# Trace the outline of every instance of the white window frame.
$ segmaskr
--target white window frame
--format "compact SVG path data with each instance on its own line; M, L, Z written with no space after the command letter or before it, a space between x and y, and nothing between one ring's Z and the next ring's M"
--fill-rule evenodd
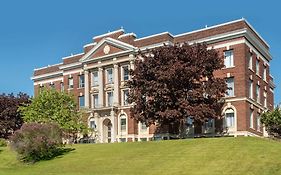
M97 94L93 94L92 97L92 108L98 108L99 106L99 95ZM95 101L95 97L97 97L97 102Z
M129 89L123 89L122 92L122 105L124 106L128 106L129 104L130 103L126 102L125 93L125 91L127 91L129 96ZM127 98L128 100L128 97Z
M107 100L106 101L107 107L112 107L113 105L113 91L108 91L106 94L106 98ZM112 101L110 105L109 101L110 103L109 94L112 94Z
M140 128L142 132L146 132L148 127L146 126L145 122L141 122L141 128Z
M129 65L123 65L121 68L121 81L128 81L130 79L129 72L130 68L129 70ZM126 66L128 70L127 80L125 80L125 70Z
M250 109L250 121L249 119L250 123L249 121L249 127L252 129L254 129L254 110L252 109Z
M49 85L49 86L51 89L55 89L55 83L53 82L52 81Z
M234 97L235 95L235 91L234 93L235 88L234 77L229 77L228 79L227 77L226 84L227 82L227 87L229 88L230 86L228 85L232 85L232 87L231 88L233 89L228 89L227 90L226 97ZM230 84L228 81L232 79L233 80ZM232 94L230 93L228 92L232 92Z
M127 121L128 123L127 118L125 114L121 114L120 117L120 122L119 120L120 124L120 132L125 133L127 133L127 125L128 125ZM122 120L125 121L125 127L123 126L122 128Z
M261 102L260 99L261 101L260 94L260 87L257 83L256 88L256 100L259 104Z
M253 80L249 80L249 98L253 99Z
M234 57L233 50L226 50L228 51L224 51L224 62L225 68L229 68L234 67ZM229 54L229 55L226 54L230 53Z
M260 115L257 115L256 121L257 123L257 131L261 131L261 124L260 119Z
M109 84L113 84L114 80L114 77L113 68L110 68L106 69L106 83ZM112 77L110 82L109 76L109 72L111 69L112 74L111 72L111 77Z
M225 114L225 126L229 128L235 128L236 123L235 122L235 110L231 108L227 108L229 109L226 109ZM228 123L227 120L228 122L227 118L228 116L226 115L231 114L233 113L233 121L231 123L234 125L228 126Z
M74 82L73 77L69 77L68 80L68 87L69 89L73 89L74 87Z
M80 74L82 75L79 75L79 88L84 88L85 86L85 78L84 74ZM82 77L83 77L83 78L82 79Z
M97 124L94 118L90 118L89 121L89 125L88 123L89 128L96 130L97 128ZM94 127L92 127L92 123L90 122L94 122Z
M260 63L259 59L256 59L256 74L259 75L260 75Z
M84 108L85 106L85 96L83 95L79 96L78 95L78 100L79 108ZM82 98L83 96L84 102L83 101L84 105L82 106L81 107L80 98Z
M62 93L64 90L64 83L62 81L60 84L60 89Z
M264 107L267 108L267 94L268 93L264 92Z
M92 74L92 87L100 85L99 84L99 72L97 71L93 71ZM97 78L97 81L95 81L95 76ZM96 74L97 76L94 75Z
M266 81L267 81L267 68L268 67L264 66L263 73L263 80Z
M251 52L249 57L248 64L248 68L251 70L253 70L253 56Z

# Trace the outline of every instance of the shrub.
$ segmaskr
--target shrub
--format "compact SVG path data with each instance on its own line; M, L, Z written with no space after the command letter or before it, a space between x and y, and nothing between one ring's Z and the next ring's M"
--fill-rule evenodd
M261 122L266 126L266 130L267 130L269 135L273 137L279 138L280 140L281 136L281 110L280 106L278 106L272 111L268 111L262 114L261 117Z
M0 147L6 147L7 145L7 141L4 139L0 138Z
M62 140L62 132L58 125L54 124L27 123L22 126L20 130L16 131L11 138L11 148L18 153L18 158L23 161L28 162L35 162L41 160L48 160L58 155L60 151L60 147L63 147Z

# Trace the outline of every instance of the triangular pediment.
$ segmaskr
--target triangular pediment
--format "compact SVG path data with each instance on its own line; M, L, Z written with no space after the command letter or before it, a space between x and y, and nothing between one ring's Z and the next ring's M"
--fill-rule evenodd
M95 59L96 58L104 57L109 56L114 54L123 53L127 51L135 51L137 48L131 45L115 39L109 38L104 38L97 44L86 54L80 59L80 62L82 62Z

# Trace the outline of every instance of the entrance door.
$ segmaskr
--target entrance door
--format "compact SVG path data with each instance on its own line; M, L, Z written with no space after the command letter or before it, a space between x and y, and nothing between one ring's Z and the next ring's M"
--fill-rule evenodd
M112 130L112 124L110 120L111 119L105 119L103 122L103 142L105 143L109 143L111 142Z

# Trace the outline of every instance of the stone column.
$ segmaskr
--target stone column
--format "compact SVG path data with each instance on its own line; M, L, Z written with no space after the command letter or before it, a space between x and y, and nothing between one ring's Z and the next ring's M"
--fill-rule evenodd
M95 111L94 116L96 127L96 132L95 130L96 134L96 137L95 138L98 143L102 142L101 141L101 132L100 127L101 129L100 124L98 112L97 114Z
M119 106L119 66L116 64L114 64L114 85L113 100L113 106Z
M89 108L89 100L90 102L89 95L89 70L88 72L87 67L88 66L84 65L84 79L85 85L84 89L85 103L85 108Z
M103 83L104 85L103 80L103 68L101 67L99 67L98 72L98 87L99 91L98 92L98 100L99 102L98 107L103 107L104 105L103 99L104 95L104 90Z
M110 116L112 124L112 132L111 141L112 143L116 142L116 123L115 116L115 112L112 110L110 114L111 114L111 118Z

